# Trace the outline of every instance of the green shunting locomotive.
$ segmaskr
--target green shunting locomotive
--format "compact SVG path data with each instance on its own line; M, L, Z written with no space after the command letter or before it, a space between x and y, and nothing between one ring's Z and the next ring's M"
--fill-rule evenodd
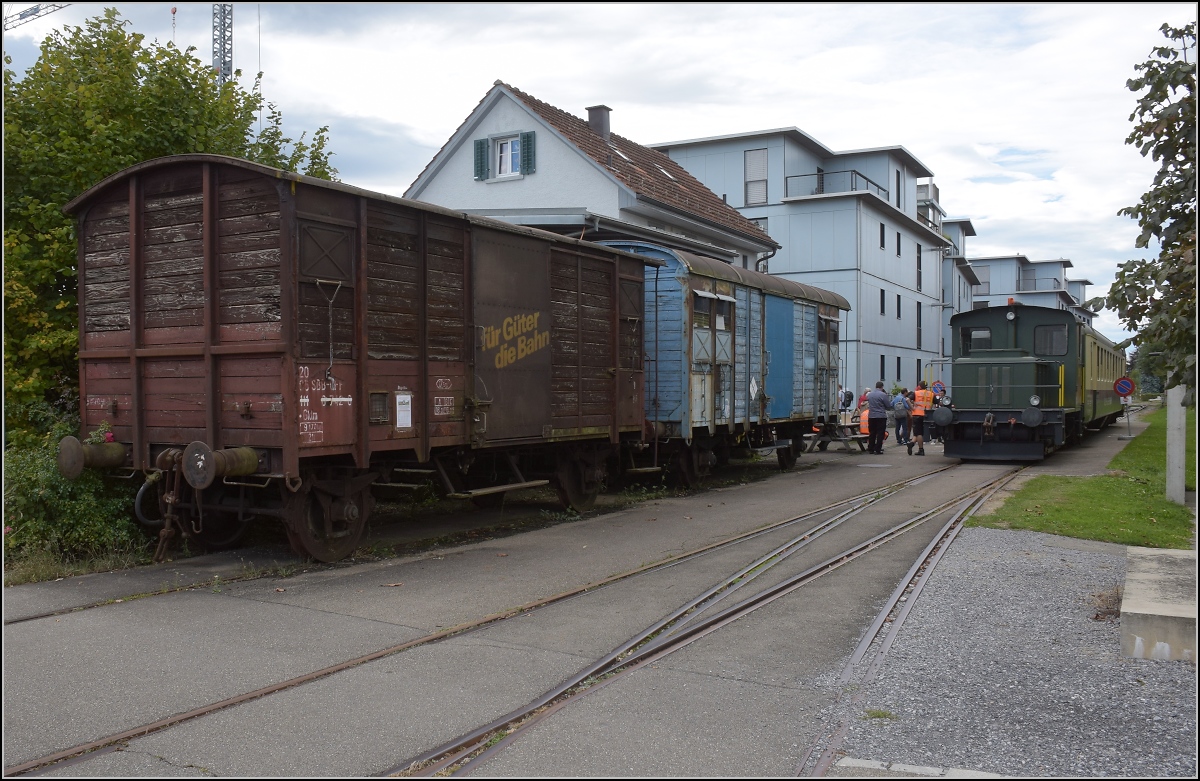
M1011 303L1007 305L969 311L950 318L953 338L952 406L939 407L932 416L941 433L946 457L986 461L1037 461L1062 446L1079 441L1085 429L1101 429L1124 415L1124 406L1112 386L1126 371L1125 353L1069 311Z

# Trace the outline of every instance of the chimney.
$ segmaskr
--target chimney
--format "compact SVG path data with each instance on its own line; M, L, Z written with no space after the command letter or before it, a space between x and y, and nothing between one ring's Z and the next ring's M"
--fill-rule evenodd
M607 142L610 140L610 116L611 108L604 105L597 105L586 109L588 113L588 124L591 129L599 135Z

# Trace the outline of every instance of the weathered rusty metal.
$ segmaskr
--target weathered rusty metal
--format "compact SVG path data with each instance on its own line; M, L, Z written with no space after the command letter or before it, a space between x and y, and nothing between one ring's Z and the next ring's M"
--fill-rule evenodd
M67 436L60 441L57 462L59 473L71 481L79 478L85 468L102 469L125 465L130 449L124 444L117 442L110 442L95 444L80 442L75 436Z
M194 441L184 450L181 462L184 476L189 485L197 489L209 488L218 478L250 475L259 470L259 456L254 449L247 447L234 448L214 451L204 442Z

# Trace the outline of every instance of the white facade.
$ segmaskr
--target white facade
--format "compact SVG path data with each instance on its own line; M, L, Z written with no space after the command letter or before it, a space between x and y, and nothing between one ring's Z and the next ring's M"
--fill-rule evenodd
M753 268L760 257L775 250L777 245L736 211L707 192L693 210L684 205L699 186L684 171L660 154L609 132L609 107L591 107L586 121L541 102L498 81L405 193L409 198L589 240L620 238L642 239L717 258L734 265ZM499 144L522 138L524 166L510 173L504 170ZM485 152L484 170L479 170L481 152Z
M446 145L444 159L436 159L426 173L430 174L419 190L415 184L404 196L464 211L487 213L517 206L528 209L551 209L557 212L573 210L618 218L621 211L620 186L616 179L602 171L594 162L583 156L536 116L510 96L499 91L484 111L475 113L459 131L463 136L460 143ZM531 131L536 133L536 173L528 175L494 176L482 181L475 180L473 140L504 138Z
M795 127L768 131L655 145L746 216L758 222L782 248L765 263L768 272L835 292L847 298L853 308L842 331L843 383L859 392L877 381L913 388L918 379L948 379L948 366L943 366L943 338L952 309L971 298L961 270L968 264L943 264L944 254L965 255L965 249L942 233L942 211L930 171L902 146L835 153Z
M973 307L1004 306L1012 302L1028 305L1059 309L1072 312L1081 322L1091 323L1094 313L1083 307L1087 286L1091 284L1089 280L1069 280L1066 271L1074 265L1067 259L1032 261L1021 254L986 258L972 258L970 262L979 281L973 288Z

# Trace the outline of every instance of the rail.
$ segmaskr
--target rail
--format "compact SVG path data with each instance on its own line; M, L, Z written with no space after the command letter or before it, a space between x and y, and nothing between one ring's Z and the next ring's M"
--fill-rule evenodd
M1017 290L1021 292L1029 292L1059 290L1063 288L1062 283L1056 278L1023 278L1018 280Z
M887 202L890 198L889 191L856 170L847 170L843 171L825 172L785 177L786 197L792 197L849 192L866 191L872 192Z

